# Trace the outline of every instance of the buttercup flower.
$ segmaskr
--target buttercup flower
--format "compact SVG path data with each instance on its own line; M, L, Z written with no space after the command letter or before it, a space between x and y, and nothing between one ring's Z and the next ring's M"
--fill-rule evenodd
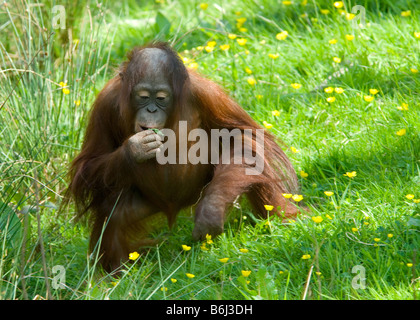
M304 254L301 258L301 259L306 260L311 258L312 257L308 254Z
M293 195L289 193L283 193L282 196L287 199L292 197Z
M408 200L412 200L415 196L412 194L408 194L405 196Z
M333 61L336 63L341 63L341 58L337 57L333 57Z
M413 199L413 202L417 204L420 203L420 199Z
M269 56L269 57L274 60L278 58L279 56L278 52L277 54L273 54L271 53L267 55Z
M336 44L338 41L336 39L332 39L328 41L330 45L331 44Z
M328 87L324 88L324 91L327 93L331 93L335 90L334 89L333 87Z
M265 209L268 211L272 211L274 207L275 206L269 205L264 205Z
M208 8L208 4L206 3L202 3L199 5L200 9L205 10Z
M364 98L365 101L370 102L374 100L374 97L369 95L365 95Z
M177 281L177 279L173 278L171 278L171 282L174 283L178 282Z
M248 271L242 270L241 273L243 277L248 277L251 273L251 271Z
M222 258L217 260L221 261L219 262L225 263L230 259L228 258Z
M402 128L404 129L401 129L395 133L399 136L402 136L406 134L406 129Z
M334 97L328 97L327 100L327 102L332 103L337 99Z
M321 14L322 14L326 15L330 13L331 12L327 9L320 9Z
M413 265L413 263L407 263L406 266L411 268Z
M269 129L273 127L273 124L266 122L268 121L263 121L263 124L265 128Z
M399 110L406 110L404 111L408 110L408 104L406 103L402 103L400 107L399 105L397 108Z
M402 11L401 14L402 17L407 17L411 15L411 10L405 10L407 11Z
M246 73L251 74L254 72L248 67L246 67L245 70Z
M301 88L303 86L301 84L297 83L292 83L291 86L292 88L297 89Z
M237 35L233 34L228 34L228 38L232 40L236 39L237 37Z
M247 39L243 38L240 38L236 39L238 44L241 46L243 46L247 43Z
M420 32L414 32L414 36L415 38L420 39Z
M352 230L352 232L357 232L358 230L359 229L354 227L350 230Z
M230 46L229 44L223 44L225 45L220 45L220 49L224 51L225 51L229 50Z
M312 220L316 223L321 223L323 220L324 219L320 216L316 216L312 217Z
M355 14L351 13L346 13L346 18L347 20L351 20L355 18Z
M286 31L282 31L284 32L281 32L276 35L276 39L279 40L285 40L288 36L288 32Z
M335 2L334 3L334 7L338 8L342 8L344 5L343 1L337 1Z
M335 193L331 191L326 191L323 193L329 197L333 195Z
M206 240L207 244L212 244L213 243L212 236L208 234L206 234Z
M299 153L300 151L296 149L296 148L292 146L291 148L290 146L291 151L294 153Z
M188 251L191 250L191 246L183 245L182 244L182 248L184 251Z
M390 233L388 234L387 235L388 238L392 238L393 236L394 235Z
M306 173L306 172L302 170L301 172L300 170L300 174L302 178L304 178L308 177L308 173Z
M350 178L354 178L357 174L356 171L351 171L353 172L347 172L343 175L348 177Z
M296 194L292 196L292 198L295 202L299 202L299 201L303 200L303 196L301 195Z
M129 254L129 259L134 261L135 260L139 257L139 253L137 252L133 252Z
M238 250L242 253L247 253L250 251L248 249L242 248Z
M418 73L419 72L418 69L412 68L410 68L410 71L413 73Z
M186 273L186 276L191 279L195 277L195 275L190 273Z
M344 89L340 87L336 87L334 90L336 93L341 94L344 92Z
M369 89L370 94L375 95L380 91L376 89Z
M247 80L248 84L252 85L253 86L257 83L256 79L252 77L249 77Z
M382 239L378 238L374 238L375 243L376 242L378 242Z
M346 34L345 36L346 40L351 41L353 40L355 36L354 35Z
M271 112L273 116L279 116L280 115L280 111L278 110L274 110Z

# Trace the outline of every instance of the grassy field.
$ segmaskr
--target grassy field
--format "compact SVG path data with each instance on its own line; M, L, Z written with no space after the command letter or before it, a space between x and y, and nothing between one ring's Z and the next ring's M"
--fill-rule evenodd
M105 2L99 5L94 1L60 1L63 7L54 7L55 3L22 0L0 5L0 299L277 299L418 299L420 292L419 270L420 220L420 2L413 0L360 0L360 10L351 14L356 1L219 1L204 3L197 1L147 1ZM119 279L100 273L94 259L87 255L89 231L86 222L75 223L73 206L58 210L68 182L66 175L69 163L81 146L89 110L96 95L112 76L130 48L156 39L171 41L187 65L221 84L253 118L285 142L285 150L299 175L303 200L311 210L308 217L282 224L279 219L257 220L245 202L232 208L223 236L200 243L192 242L193 210L182 212L174 229L170 231L164 223L154 234L165 237L164 241L141 256L136 263L130 263ZM65 11L65 27L63 18L57 19L60 8Z

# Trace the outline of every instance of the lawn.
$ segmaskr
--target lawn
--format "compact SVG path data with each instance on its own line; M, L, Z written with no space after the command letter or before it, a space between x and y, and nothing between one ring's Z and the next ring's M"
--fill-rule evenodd
M185 300L224 299L339 300L418 299L420 295L419 271L420 221L420 4L417 0L378 0L350 1L207 1L110 1L99 4L95 1L62 1L60 7L50 2L24 1L0 3L0 299L174 299ZM169 230L165 221L157 220L153 235L165 240L128 264L119 278L102 273L94 258L88 255L89 226L86 221L75 221L75 206L60 207L68 183L67 172L70 163L80 149L91 105L100 90L111 79L131 48L155 40L169 41L179 53L186 65L220 84L258 122L284 142L284 149L298 173L303 201L309 210L307 215L283 222L277 217L262 220L256 219L246 201L240 201L231 208L224 234L200 243L192 241L193 209L188 208L181 212L174 229Z

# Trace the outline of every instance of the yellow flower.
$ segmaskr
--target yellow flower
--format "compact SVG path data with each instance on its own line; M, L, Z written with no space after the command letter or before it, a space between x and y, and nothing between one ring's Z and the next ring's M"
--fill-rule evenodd
M233 34L228 34L228 38L232 40L236 39L237 37L237 35Z
M359 229L354 227L350 230L352 230L352 232L357 232L358 230Z
M335 90L334 89L333 87L326 87L328 88L324 88L324 91L327 93L331 93Z
M207 44L207 46L215 48L214 47L216 46L217 42L215 41L209 41Z
M419 72L418 69L412 68L410 68L410 71L413 73L418 73Z
M206 243L204 243L206 242L202 243L201 247L200 245L201 250L206 251L210 250L206 247Z
M163 288L162 286L160 290L162 291L166 291L164 292L168 291L168 288L163 286Z
M247 40L248 39L243 38L239 38L237 39L236 39L238 44L241 46L244 46L246 44Z
M221 261L219 262L225 263L230 259L228 258L222 258L217 260Z
M341 63L341 58L337 57L333 57L333 61L336 63Z
M287 6L292 4L292 1L282 1L283 5L286 5Z
M290 146L291 151L294 153L299 153L300 151L296 149L296 148L292 146L291 148Z
M406 266L411 268L413 265L413 263L407 263Z
M338 41L335 39L331 39L330 41L329 39L329 44L336 44Z
M407 17L411 15L411 10L405 10L407 11L402 11L401 14L402 17Z
M322 9L320 10L321 14L322 14L326 15L330 13L331 12L327 9Z
M320 216L316 216L312 217L312 220L316 223L321 223L323 220L324 219Z
M338 1L334 2L334 7L338 8L338 9L343 7L344 5L343 1Z
M279 40L284 40L288 37L288 33L287 31L283 31L277 34L276 35L276 39Z
M66 95L70 93L70 90L67 88L63 88L62 90L63 94L67 94Z
M190 273L186 273L186 276L191 279L195 277L195 275Z
M302 178L304 178L308 177L308 173L306 173L306 172L302 170L301 172L300 170L300 174Z
M399 136L402 136L406 134L406 129L402 128L404 129L401 129L395 133Z
M242 270L241 273L243 277L248 277L251 273L251 271L248 271Z
M303 86L301 84L297 83L293 83L291 84L292 88L297 89L301 88Z
M248 29L243 27L242 27L238 29L240 30L239 31L244 33L248 31Z
M388 234L387 235L388 238L392 238L393 236L394 235L390 233Z
M323 273L320 272L315 272L316 275L319 276Z
M337 99L334 97L328 97L327 100L327 102L332 103Z
M420 203L420 199L413 199L413 202L417 204Z
M204 47L203 46L199 46L195 49L199 51L205 50L204 49Z
M210 53L211 52L215 49L214 48L213 46L205 46L205 48L204 48L206 52Z
M399 110L408 110L408 104L406 103L402 103L400 107L399 105L397 108Z
M346 13L346 18L347 20L351 20L355 18L355 14L351 13Z
M206 234L206 238L207 244L212 244L213 243L212 236L208 234Z
M412 194L407 194L405 197L409 200L415 199L413 198L416 197Z
M253 73L252 70L248 67L246 67L245 70L246 73L251 74Z
M248 85L249 84L253 86L257 83L256 79L252 77L251 77L247 78Z
M225 51L229 50L230 46L229 44L223 44L225 45L220 45L220 49L224 51Z
M274 110L271 112L273 116L279 116L280 115L280 111L278 110Z
M346 40L351 41L353 40L355 36L354 35L346 34L345 36Z
M376 242L378 242L382 239L378 238L374 238L375 243Z
M282 196L287 199L292 197L293 195L289 193L283 193Z
M301 259L306 260L311 258L312 257L308 254L304 254L301 258Z
M369 89L370 94L375 95L380 91L376 89Z
M177 281L177 279L173 278L171 278L171 282L174 283L178 282Z
M238 250L242 253L247 253L250 251L248 249L242 248Z
M303 196L301 195L296 194L292 196L292 198L295 202L299 202L299 201L303 200Z
M274 207L275 206L269 205L264 205L265 209L268 211L272 211Z
M336 93L341 94L344 92L344 89L340 87L336 87L334 90Z
M62 81L59 83L60 88L61 86L62 88L67 86L67 83Z
M244 17L243 17L236 19L237 23L242 25L248 20Z
M414 36L415 38L420 39L420 32L414 32Z
M278 52L277 54L273 54L271 53L267 55L269 56L269 57L274 60L278 58L279 56Z
M332 218L330 215L326 214L326 218L330 219L331 220L332 220L334 216Z
M182 248L184 251L188 251L191 250L191 246L183 245L182 244Z
M356 171L351 171L353 172L347 172L343 175L348 177L350 178L354 178L357 174Z
M369 95L365 95L364 98L365 101L370 102L374 100L374 97Z
M129 259L134 261L135 260L139 257L139 253L137 252L133 252L129 254Z
M81 102L80 99L79 100L75 100L74 102L76 106L79 106Z
M263 95L256 95L255 97L259 100L263 98Z
M368 224L369 226L369 222L364 221L366 222L362 223L367 226Z
M200 9L205 10L208 8L208 4L206 3L202 3L199 5Z
M329 197L333 195L335 193L331 191L325 191L324 194Z
M269 129L273 127L273 124L266 122L268 121L263 121L263 124L265 128Z

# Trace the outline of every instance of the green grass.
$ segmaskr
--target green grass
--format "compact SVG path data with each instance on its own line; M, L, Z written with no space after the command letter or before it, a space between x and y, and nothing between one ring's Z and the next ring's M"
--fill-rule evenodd
M352 23L333 6L333 1L294 1L290 6L278 1L219 1L210 3L206 11L199 8L200 1L181 1L105 3L98 7L94 1L65 2L67 29L52 29L52 3L32 5L19 1L0 8L0 227L0 299L211 299L419 299L419 287L420 205L405 196L410 193L420 200L420 73L412 72L420 69L420 41L413 34L420 31L420 6L415 0L385 1L362 1L366 11L366 29L352 29ZM74 207L58 210L68 181L66 176L68 165L80 148L90 107L96 95L110 78L130 48L155 39L171 41L188 64L196 63L199 72L219 83L261 124L265 121L273 125L270 130L286 143L285 149L299 175L302 170L309 175L300 179L304 200L310 209L308 215L283 225L278 218L256 220L245 202L232 208L224 233L203 249L191 239L193 219L189 208L182 212L174 229L169 231L164 223L154 234L165 239L160 245L147 251L117 279L100 273L94 259L87 256L88 228L85 222L74 223ZM65 268L65 289L55 289L53 267L59 265ZM366 281L364 289L354 287L358 274L351 271L356 266L364 266ZM231 33L247 39L245 47L227 37ZM373 87L379 91L370 103L363 99ZM344 88L344 93L325 93L325 87ZM210 41L217 41L213 51L199 50ZM277 40L276 35L284 30L288 32L286 40ZM62 80L68 84L69 93L65 94L59 84ZM238 30L237 19L246 17L242 31ZM344 1L347 12L356 3ZM322 216L322 223L313 222L312 216ZM358 173L353 179L343 175L353 171ZM403 18L401 11L411 10L411 15ZM351 42L345 38L348 33L356 36ZM182 251L183 244L191 246L191 251ZM226 52L219 48L224 44L231 45ZM397 109L404 103L408 103L408 110ZM256 80L255 86L246 81L251 77ZM333 57L342 58L340 63L333 63ZM330 104L326 99L332 96L337 99ZM247 278L242 275L242 270L251 272ZM405 136L395 133L406 128ZM268 54L280 54L276 60ZM279 116L272 115L273 110L279 110ZM330 198L324 191L334 191ZM292 83L302 84L294 90ZM191 280L185 273L196 275Z

